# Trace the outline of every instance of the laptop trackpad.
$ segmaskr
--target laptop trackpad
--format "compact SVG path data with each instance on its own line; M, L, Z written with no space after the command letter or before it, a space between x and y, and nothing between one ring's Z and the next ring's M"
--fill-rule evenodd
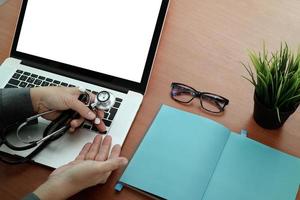
M76 158L79 153L84 145L89 142L92 142L94 138L97 134L93 132L89 131L85 129L80 129L74 133L67 133L60 138L55 141L51 142L45 149L32 159L36 162L55 168L59 167L72 161Z

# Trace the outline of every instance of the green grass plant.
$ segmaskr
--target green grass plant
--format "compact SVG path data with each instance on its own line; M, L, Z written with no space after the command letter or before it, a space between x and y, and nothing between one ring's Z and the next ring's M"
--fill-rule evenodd
M280 50L269 54L263 44L263 52L259 52L258 54L253 51L249 51L249 56L252 64L255 70L255 74L250 65L242 64L245 68L250 77L242 76L255 86L255 92L256 96L260 102L270 109L275 109L277 113L279 121L280 121L280 117L279 112L289 111L296 108L300 102L300 48L296 54L292 53L286 42L280 46Z

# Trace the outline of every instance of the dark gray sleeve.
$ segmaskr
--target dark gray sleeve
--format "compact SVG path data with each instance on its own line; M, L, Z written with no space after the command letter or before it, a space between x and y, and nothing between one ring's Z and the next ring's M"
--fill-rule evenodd
M40 200L40 198L36 195L33 193L29 193L31 194L27 194L24 198L21 199L24 200Z
M34 115L33 108L30 95L30 91L29 88L11 88L9 89L0 89L0 130L2 131L10 126L15 124L15 123L24 121L27 118L33 115Z

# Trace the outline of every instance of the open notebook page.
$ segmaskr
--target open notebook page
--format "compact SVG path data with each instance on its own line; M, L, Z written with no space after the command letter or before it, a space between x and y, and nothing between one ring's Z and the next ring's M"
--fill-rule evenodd
M203 199L204 200L226 199L235 200L269 200L295 200L300 182L300 159L289 155L259 143L251 139L232 133L229 138L219 162Z
M203 117L164 105L163 104L160 110L133 157L121 178L120 182L124 183L133 187L166 199L176 199L180 200L185 199L201 199L204 193L225 145L230 134L230 130L226 128L222 125Z

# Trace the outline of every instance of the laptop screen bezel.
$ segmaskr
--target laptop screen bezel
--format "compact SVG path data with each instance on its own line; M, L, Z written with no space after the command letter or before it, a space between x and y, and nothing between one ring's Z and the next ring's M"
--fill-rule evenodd
M124 92L131 90L143 94L145 93L146 87L149 79L155 56L160 37L164 22L168 7L169 0L160 0L162 1L159 13L153 35L151 43L149 48L147 57L141 81L140 83L97 72L81 68L79 66L75 66L40 57L24 53L24 52L17 51L17 47L24 18L26 10L28 0L23 0L14 38L10 56L18 59L22 60L22 63L30 66L44 70L80 80L94 84L108 87Z

